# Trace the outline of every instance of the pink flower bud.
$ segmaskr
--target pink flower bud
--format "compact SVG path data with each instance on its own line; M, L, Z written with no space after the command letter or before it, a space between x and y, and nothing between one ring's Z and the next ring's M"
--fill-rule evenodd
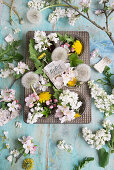
M74 48L71 48L71 52L74 52Z
M64 48L64 45L62 45L60 46Z
M48 108L53 109L53 105L52 105Z
M52 106L56 107L58 105L55 104Z
M52 99L48 100L51 102L52 102Z
M68 48L71 46L67 43L64 44L67 45Z
M56 99L54 99L54 102L57 103L59 101Z
M20 101L16 100L16 104L17 103Z
M34 97L37 99L35 100L39 100L39 96Z
M31 108L35 105L33 104L31 104L30 103L29 108Z
M46 105L50 105L50 101L46 101Z

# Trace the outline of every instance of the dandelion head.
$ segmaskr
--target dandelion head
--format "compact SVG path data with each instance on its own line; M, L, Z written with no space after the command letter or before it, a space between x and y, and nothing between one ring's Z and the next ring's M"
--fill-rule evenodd
M34 86L37 84L38 84L39 80L39 78L38 74L37 74L33 72L29 72L27 73L23 76L21 81L23 86L28 89L32 88L31 87L31 85Z
M78 40L77 40L73 43L72 47L72 51L73 50L78 54L76 55L80 55L82 53L83 47L82 43Z
M91 71L90 66L89 66L85 64L81 64L76 67L76 72L77 70L78 76L77 77L78 81L86 82L90 79Z
M27 13L27 18L30 23L35 24L39 23L40 22L42 18L42 14L38 11L34 9L31 8Z
M34 164L34 160L30 158L26 158L28 159L24 159L22 166L23 169L27 170L31 170L32 169Z
M67 57L68 57L67 52L67 50L65 48L61 47L57 47L57 49L56 47L52 53L51 57L52 59L52 61L56 61L61 60L66 61Z
M40 103L44 103L49 100L51 99L51 94L48 92L41 92L39 95L39 101Z

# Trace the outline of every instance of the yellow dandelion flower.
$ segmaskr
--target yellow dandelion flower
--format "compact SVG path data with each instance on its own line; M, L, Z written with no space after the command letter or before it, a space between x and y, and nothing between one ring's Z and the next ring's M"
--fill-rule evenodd
M81 116L79 113L76 113L75 116L75 118L77 118Z
M75 78L72 79L74 80L67 82L69 83L67 83L69 87L74 87L76 85L77 79Z
M82 43L78 40L77 40L73 43L72 47L77 54L78 55L80 55L82 51L83 45L82 47Z
M33 159L29 158L28 158L24 160L22 166L22 168L26 170L30 170L33 169L34 161Z
M51 94L48 92L41 92L39 95L39 102L44 103L48 100L51 99Z
M45 56L46 56L46 53L43 53L39 56L38 57L39 61L41 59Z

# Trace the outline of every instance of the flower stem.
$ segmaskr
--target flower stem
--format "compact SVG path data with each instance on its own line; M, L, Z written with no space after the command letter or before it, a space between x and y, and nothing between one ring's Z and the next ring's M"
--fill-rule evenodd
M109 17L109 15L114 11L113 9L108 15L107 14L105 15L106 16L106 30L105 27L102 27L99 25L96 22L90 19L90 17L86 16L76 8L75 8L75 6L73 6L67 2L67 1L63 0L63 2L65 2L70 7L74 9L82 16L90 22L91 22L92 24L95 25L96 27L104 31L107 34L111 41L111 40L114 46L114 39L113 40L112 33L109 30L107 30L108 27L108 17ZM107 16L106 15L107 15Z
M16 159L15 163L19 162L18 161L21 157L21 155L22 157L25 151L23 151Z
M58 6L63 7L69 7L69 5L61 4L56 4L54 5L50 5L45 7L40 10L40 12L44 11L46 9L54 7L60 7ZM78 9L78 7L74 6L74 7Z
M37 94L32 84L31 83L31 87L34 93Z
M10 22L11 26L13 24L12 13L13 7L15 0L12 0L11 8L10 13L11 20Z
M22 19L17 11L12 7L12 9L17 16L19 20L20 24L21 23L23 19ZM7 7L11 8L11 7L7 2L3 1L2 0L2 4L6 5Z
M10 86L9 87L10 90L14 84L18 79L14 79Z

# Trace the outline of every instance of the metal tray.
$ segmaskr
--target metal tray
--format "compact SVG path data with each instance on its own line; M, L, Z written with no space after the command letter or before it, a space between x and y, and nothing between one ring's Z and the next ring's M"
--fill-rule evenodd
M81 93L84 97L86 101L85 109L84 112L81 117L77 118L74 120L73 121L64 123L65 124L85 124L90 123L91 119L91 102L90 91L88 87L87 83L85 83L79 87L68 88L71 89L73 91L75 91ZM90 65L90 58L89 41L89 36L88 32L84 31L57 31L61 34L64 35L66 33L71 36L75 37L83 42L84 48L84 50L81 56L80 57L84 62L86 64ZM29 42L32 37L33 39L34 33L34 31L29 31L26 36L26 64L28 64L34 71L34 66L33 62L29 59ZM37 123L34 124L60 124L60 123L59 119L55 118L53 113L47 118L43 117L38 119ZM29 109L29 108L24 105L24 113L23 117L25 122L27 123L27 117ZM29 90L25 89L24 94L25 96L23 97L26 97L33 92L31 91L33 90ZM46 31L47 35L48 34L52 32L58 32L56 31Z

